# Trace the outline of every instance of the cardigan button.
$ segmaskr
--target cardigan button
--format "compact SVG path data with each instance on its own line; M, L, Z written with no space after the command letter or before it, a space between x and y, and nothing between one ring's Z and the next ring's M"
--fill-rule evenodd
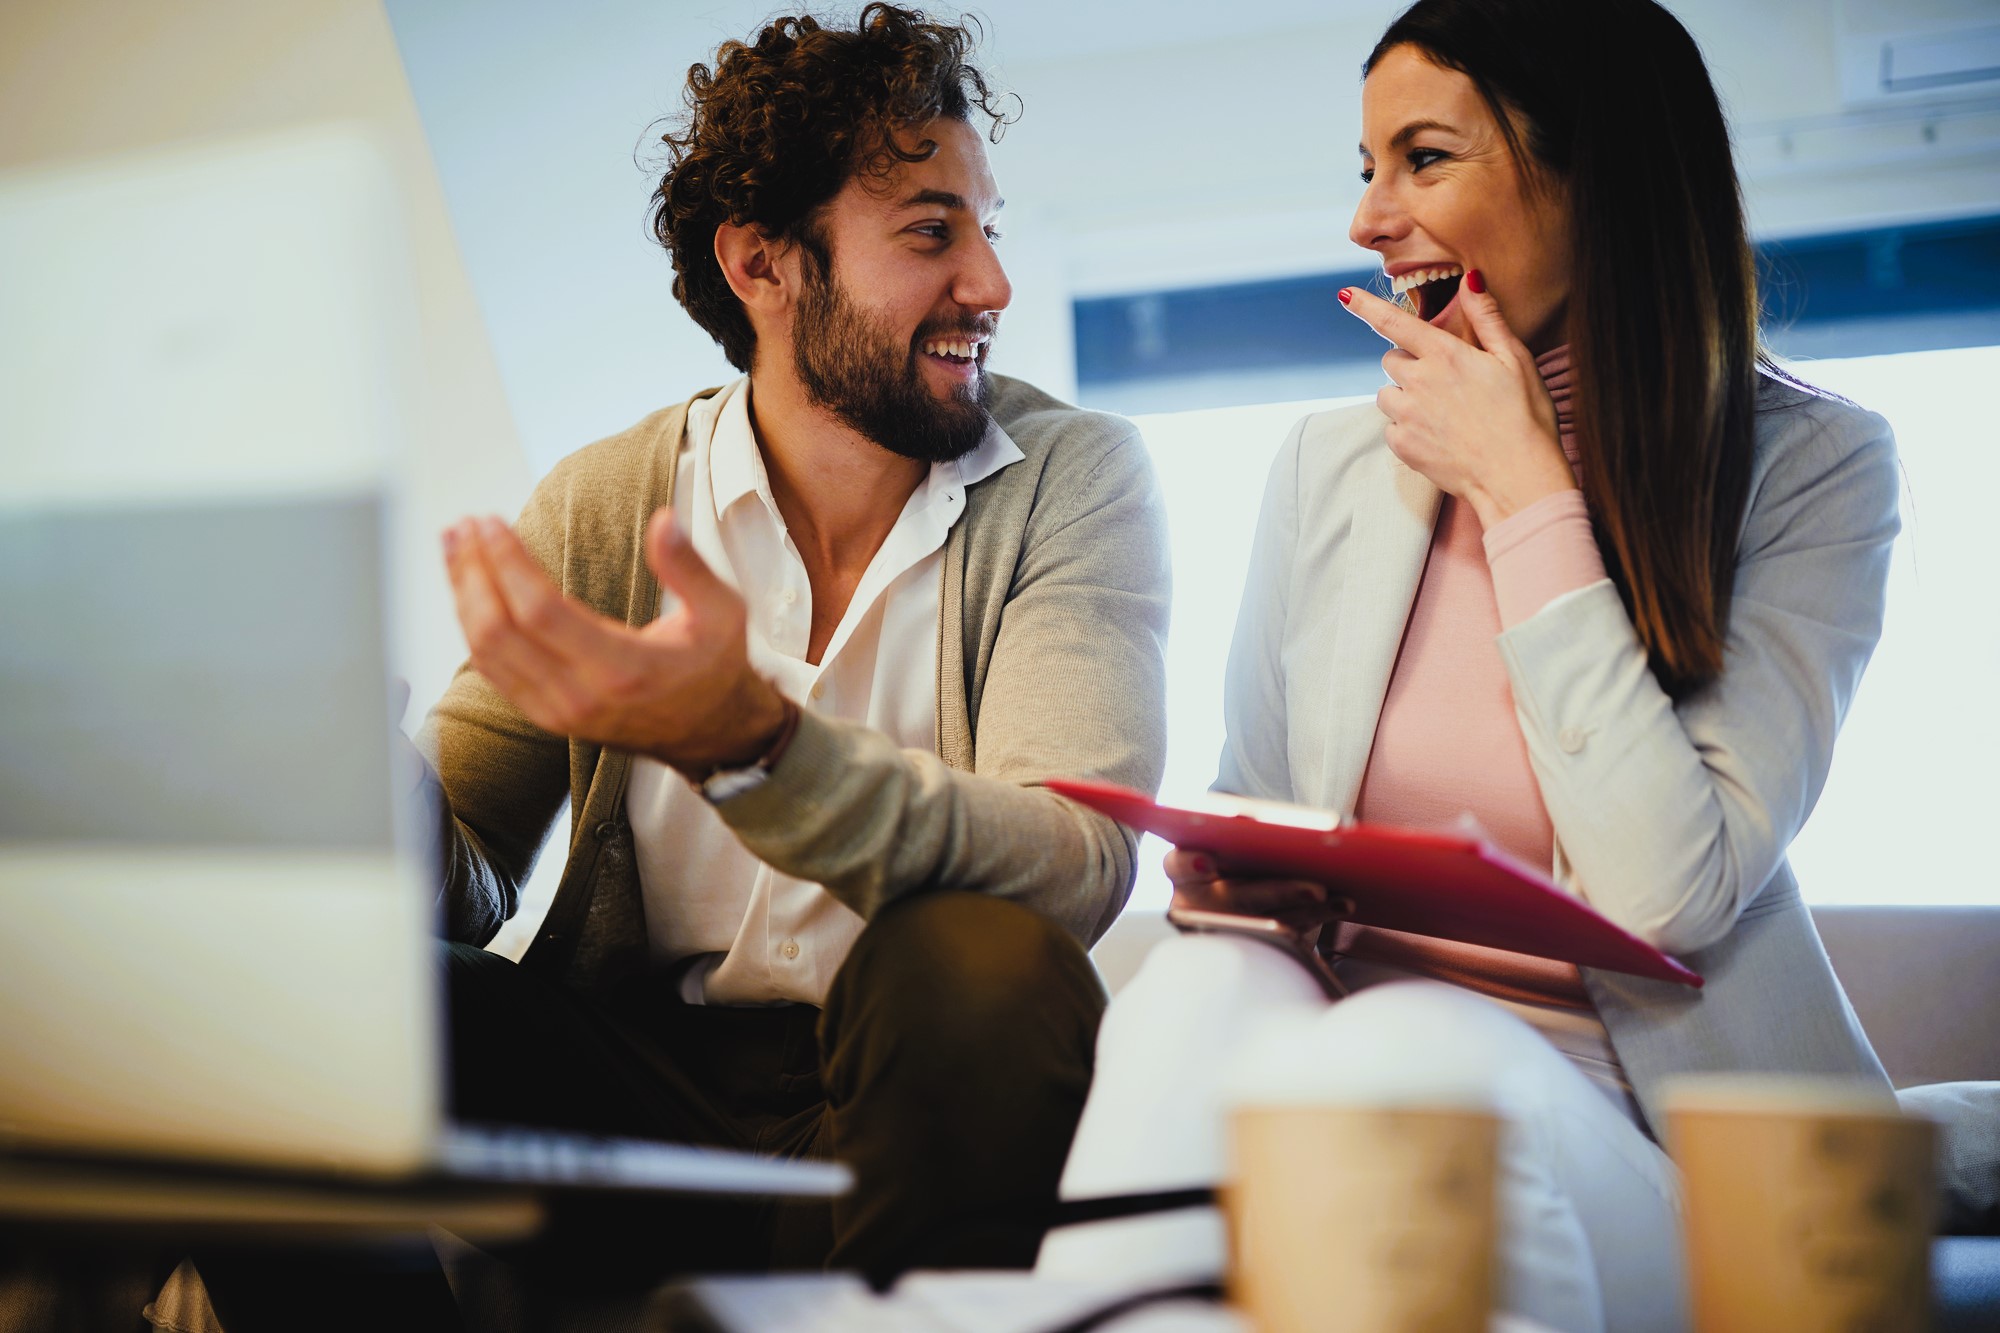
M1558 733L1556 738L1559 748L1564 752L1572 755L1580 752L1585 746L1585 733L1576 727L1564 727Z
M606 821L599 824L594 831L595 837L601 842L610 842L615 840L621 835L623 828L621 824L616 821Z

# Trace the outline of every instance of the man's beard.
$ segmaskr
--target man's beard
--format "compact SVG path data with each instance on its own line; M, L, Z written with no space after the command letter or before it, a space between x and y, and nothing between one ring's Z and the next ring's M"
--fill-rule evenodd
M990 381L982 367L972 380L941 401L924 384L916 358L923 343L934 338L991 334L991 320L947 326L934 322L919 330L909 344L899 347L893 335L855 306L833 275L808 262L793 339L795 367L811 399L860 434L898 455L928 463L958 459L979 445L989 425Z

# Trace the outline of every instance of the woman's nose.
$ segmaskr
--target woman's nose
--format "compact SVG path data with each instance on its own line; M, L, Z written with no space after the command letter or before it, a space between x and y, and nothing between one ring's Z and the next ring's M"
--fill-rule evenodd
M1380 183L1371 182L1366 188L1350 224L1349 237L1356 245L1368 249L1377 249L1394 240L1409 228L1407 215L1395 205L1393 197Z

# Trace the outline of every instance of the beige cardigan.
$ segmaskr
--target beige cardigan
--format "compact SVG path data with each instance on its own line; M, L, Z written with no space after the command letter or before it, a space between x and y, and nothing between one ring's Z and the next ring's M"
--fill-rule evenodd
M1142 441L1129 421L1068 407L1026 384L996 376L993 416L1026 456L973 487L945 546L937 646L937 754L901 749L877 731L807 711L795 738L767 783L718 807L748 849L785 873L819 883L865 918L901 895L947 886L1008 896L1037 909L1089 945L1121 911L1134 879L1135 834L1035 785L1048 776L1088 777L1153 791L1162 773L1165 739L1163 658L1169 606L1168 551L1158 487ZM630 755L542 732L467 663L429 717L419 741L437 774L445 928L450 939L484 944L519 907L520 891L566 793L573 816L568 857L556 897L523 963L591 989L645 962L644 909L624 802ZM523 541L568 595L636 627L656 616L660 589L641 556L647 518L670 501L689 406L684 402L564 459L535 490L517 525Z

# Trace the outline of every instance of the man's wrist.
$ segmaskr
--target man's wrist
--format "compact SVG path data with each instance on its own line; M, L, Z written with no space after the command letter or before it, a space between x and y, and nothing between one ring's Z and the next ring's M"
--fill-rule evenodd
M717 732L711 742L673 760L671 765L698 786L715 773L756 767L773 768L797 728L798 706L764 678L751 673L733 697L719 704L715 714Z

